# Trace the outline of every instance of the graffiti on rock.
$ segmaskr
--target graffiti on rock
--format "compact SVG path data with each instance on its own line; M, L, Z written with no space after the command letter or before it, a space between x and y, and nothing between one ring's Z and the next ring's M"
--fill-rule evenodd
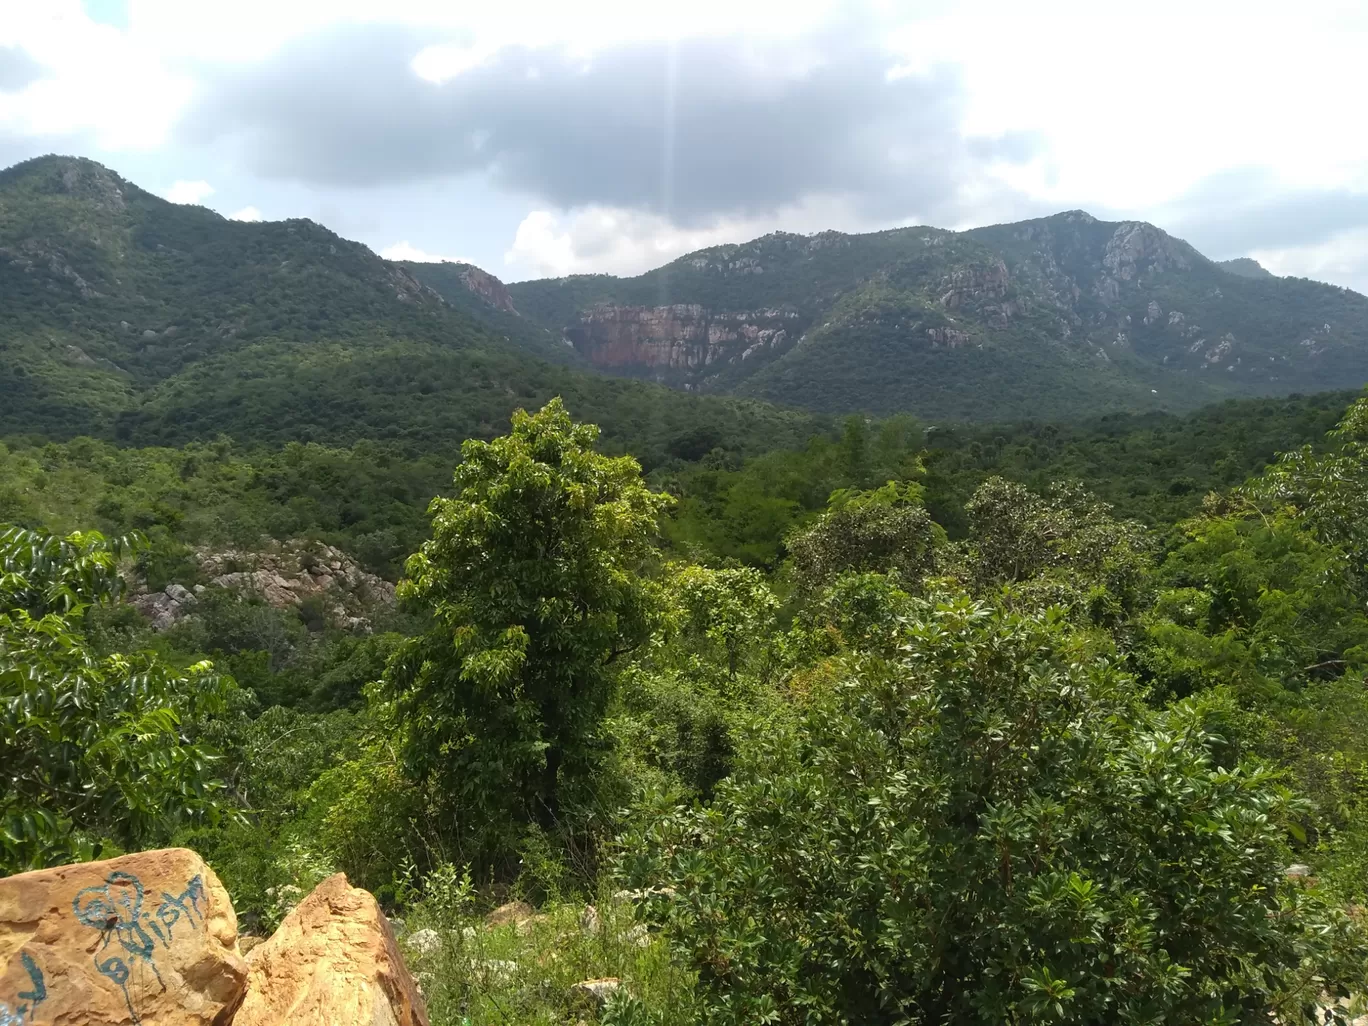
M203 924L203 913L200 906L205 896L202 878L196 874L178 896L163 891L154 910L145 909L145 890L139 878L130 873L115 871L108 876L104 884L83 889L73 899L72 908L80 923L99 931L102 939L93 959L97 970L120 987L134 1024L141 1022L132 993L151 985L152 979L164 992L165 984L153 958L158 944L168 949L175 938L175 927L184 921L192 928ZM1 1019L0 1026L10 1026Z
M0 1026L25 1026L26 1021L32 1023L36 1007L46 999L47 992L43 973L34 960L27 952L20 951L19 957L31 983L30 989L18 992L13 1008L7 1003L0 1000Z

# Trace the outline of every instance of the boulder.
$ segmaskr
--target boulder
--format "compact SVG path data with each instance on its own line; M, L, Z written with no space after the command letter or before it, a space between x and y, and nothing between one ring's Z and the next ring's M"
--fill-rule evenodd
M230 899L214 873L195 853L184 849L165 849L102 861L24 873L0 881L0 1024L56 1026L209 1026L226 1022L241 995L248 968L238 951L236 918Z
M581 1002L596 1008L602 1008L621 986L621 979L613 977L581 981L572 987L572 994Z
M493 928L507 925L511 923L519 924L532 918L535 914L534 908L522 901L512 901L501 906L489 913L485 920L486 926Z
M271 938L251 951L246 995L233 1019L233 1026L429 1026L424 1003L400 955L392 929L371 893L350 886L342 873L327 878L289 914Z

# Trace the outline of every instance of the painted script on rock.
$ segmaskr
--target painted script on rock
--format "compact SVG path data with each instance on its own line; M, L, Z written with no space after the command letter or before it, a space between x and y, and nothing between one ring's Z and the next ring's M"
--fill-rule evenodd
M24 874L0 880L0 1026L89 1026L111 1024L210 1026L225 1019L240 998L247 968L237 949L236 920L229 898L212 871L193 851L169 849Z

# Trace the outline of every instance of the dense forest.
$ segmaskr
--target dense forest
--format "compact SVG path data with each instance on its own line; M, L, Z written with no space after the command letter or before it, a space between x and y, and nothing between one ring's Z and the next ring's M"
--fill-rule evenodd
M1157 414L981 426L853 417L811 425L765 448L723 424L637 438L655 454L647 467L555 399L491 437L419 451L399 441L238 443L226 436L159 449L11 436L0 455L0 729L0 871L173 843L199 850L228 886L246 930L268 931L316 881L341 868L393 914L437 1024L575 1021L572 982L611 975L623 983L597 1014L608 1023L1293 1022L1347 1014L1368 985L1365 726L1368 722L1368 400L1341 393L1231 402L1182 417ZM515 897L536 908L520 921L486 928L483 913Z

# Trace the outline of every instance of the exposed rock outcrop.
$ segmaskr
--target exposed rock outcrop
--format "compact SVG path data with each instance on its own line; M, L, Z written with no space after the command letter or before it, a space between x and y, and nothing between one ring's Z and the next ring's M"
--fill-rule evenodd
M296 607L308 598L321 597L333 625L348 630L368 630L370 625L368 612L395 604L395 585L364 570L342 551L319 543L296 540L258 551L200 549L194 554L201 572L210 585L260 597L276 608ZM156 593L142 589L134 594L131 601L160 631L169 628L194 609L196 594L177 582Z
M491 306L509 313L517 314L511 295L502 281L493 275L474 265L462 265L460 279L469 290Z
M403 962L390 926L371 893L350 886L343 874L337 874L324 881L289 914L273 936L250 953L247 991L234 1017L232 1026L428 1026L425 1004Z
M241 996L248 969L238 951L236 918L229 897L213 872L193 851L168 849L0 878L0 1022L8 1026L121 1026L126 1023L165 1026L216 1026L225 1022Z
M577 323L564 329L567 340L596 366L609 368L638 367L652 370L695 371L729 361L747 359L760 349L783 347L800 317L795 310L773 308L742 311L714 312L698 304L676 304L658 307L641 307L600 304L581 313Z

